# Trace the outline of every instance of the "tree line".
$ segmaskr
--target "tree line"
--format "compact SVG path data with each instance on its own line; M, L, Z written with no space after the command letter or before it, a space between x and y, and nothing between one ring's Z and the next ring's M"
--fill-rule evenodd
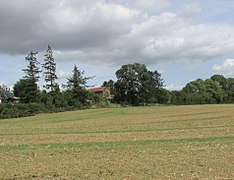
M180 91L169 91L165 88L164 81L160 74L157 70L153 71L148 70L146 65L137 63L124 65L115 72L116 77L116 81L112 80L104 81L102 86L108 87L113 97L111 100L104 95L95 94L87 90L87 82L94 77L86 77L83 70L81 72L75 64L71 77L67 78L67 83L62 85L64 90L60 90L60 86L57 82L58 78L56 74L56 65L52 49L49 45L44 56L44 60L42 64L37 60L37 56L38 52L30 52L25 58L28 63L27 67L23 70L24 76L15 83L12 91L4 85L0 86L0 96L5 100L11 97L16 96L21 98L21 103L13 105L8 103L4 103L0 105L0 118L21 117L36 114L42 112L50 112L65 111L75 109L89 108L93 106L99 106L104 107L108 106L112 103L124 106L133 106L159 104L203 104L226 103L234 103L234 78L226 78L221 75L214 75L210 78L205 80L200 79L190 82ZM44 89L40 90L37 82L43 77L44 79Z
M24 71L24 76L15 83L13 87L13 93L5 86L0 86L0 96L5 100L2 100L6 102L8 98L12 98L13 96L20 97L21 103L12 105L8 103L4 103L0 105L0 118L6 118L27 116L36 114L42 112L54 112L71 110L75 109L79 109L88 108L94 105L99 106L104 106L109 103L106 98L96 94L87 91L87 81L94 77L87 77L84 75L84 71L79 70L75 64L71 77L67 78L67 83L62 85L64 89L63 91L60 90L60 86L57 82L56 67L55 58L54 60L52 48L49 45L44 57L44 61L41 65L37 58L38 52L31 51L25 58L28 63L27 67L21 71ZM43 85L44 89L40 90L38 83L41 78L41 74L43 75L45 84Z
M113 94L115 94L115 102L128 105L133 105L156 104L154 103L163 104L173 104L177 105L196 104L213 104L230 103L234 103L234 78L226 78L221 75L213 75L212 77L205 80L199 79L188 83L182 90L178 91L169 91L164 88L164 81L158 71L149 71L144 64L133 64L123 65L116 73L117 80L115 83L113 80L105 81L103 86L109 86Z
M181 91L172 91L171 94L171 103L174 104L213 104L230 103L234 103L234 78L225 78L224 76L220 75L213 75L212 77L205 80L199 79L196 80L188 83Z
M28 65L26 69L23 69L25 76L21 79L14 85L13 90L15 96L21 97L21 102L26 103L40 103L50 109L63 108L84 108L87 106L86 97L91 96L87 90L85 89L87 81L93 77L84 77L84 71L79 70L75 64L73 71L73 75L67 79L67 84L62 86L64 86L66 90L62 92L58 83L56 82L58 78L56 74L56 64L53 55L53 51L49 45L45 55L44 63L40 65L36 57L37 52L30 52L25 59L28 61ZM45 83L43 87L46 88L41 91L37 83L39 81L41 72L43 75ZM94 97L88 97L92 99Z

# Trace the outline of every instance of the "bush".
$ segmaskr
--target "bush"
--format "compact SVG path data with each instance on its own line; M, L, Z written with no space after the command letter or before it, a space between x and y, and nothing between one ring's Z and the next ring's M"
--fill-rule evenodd
M16 118L20 117L24 117L31 116L35 115L39 113L46 112L46 109L44 105L42 104L35 103L23 104L19 103L21 104L14 104L16 105L10 104L0 104L0 119Z

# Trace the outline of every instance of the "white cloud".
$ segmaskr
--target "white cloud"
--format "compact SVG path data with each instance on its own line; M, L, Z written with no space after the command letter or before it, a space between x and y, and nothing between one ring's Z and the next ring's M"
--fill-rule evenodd
M198 13L202 11L201 5L197 2L193 2L189 4L186 4L183 8L180 13L181 15L188 16L192 15L196 13Z
M72 72L69 72L63 71L62 70L58 72L57 75L59 79L64 79L72 76Z
M109 30L109 28L113 28L112 30L118 26L119 31L120 30L124 29L126 24L127 24L140 15L140 12L136 10L132 10L128 8L121 5L114 5L100 1L92 4L92 5L80 7L81 6L73 6L73 4L62 3L58 3L54 8L47 11L46 16L48 16L44 18L48 19L45 21L48 28L54 29L56 30L57 28L62 31L66 31L71 32L76 31L85 33L81 31L82 29L95 31L97 33L100 28L107 27L101 31L108 32L105 30ZM92 27L96 29L88 29Z
M223 64L219 65L215 64L212 69L214 69L212 70L216 73L221 73L225 75L232 76L234 76L234 59L228 59L224 61Z
M0 87L1 85L5 85L7 84L3 81L0 81Z
M125 2L127 3L126 4L130 7L138 9L144 11L148 13L153 13L164 10L171 4L171 0L129 0Z
M170 91L177 90L175 91L183 90L181 89L185 86L184 85L174 84L169 84L168 86L167 84L165 88Z
M12 85L10 85L4 81L0 81L0 86L4 85L8 87L6 88L9 88L12 92L14 85L10 84Z
M117 40L118 44L115 46L127 52L125 59L138 59L147 64L155 63L163 61L178 61L185 60L183 61L211 60L218 57L232 53L234 46L234 26L218 24L192 24L182 17L174 13L163 13L158 16L153 16L146 20L138 24L133 25L131 32L123 36Z

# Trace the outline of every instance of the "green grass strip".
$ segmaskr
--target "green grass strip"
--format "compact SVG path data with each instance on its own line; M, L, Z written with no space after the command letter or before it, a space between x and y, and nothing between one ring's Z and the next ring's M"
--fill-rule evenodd
M188 116L199 115L212 114L219 113L217 112L198 112L200 113L196 113L182 114L175 115L165 116L161 116L164 117L181 117Z
M187 122L196 121L211 120L218 120L226 118L234 118L234 116L232 115L227 115L225 116L218 116L214 117L200 118L185 119L183 120L163 120L150 122L130 123L125 124L123 125L127 125L142 124L156 124L176 122Z
M198 127L180 128L170 128L152 129L144 129L126 130L122 130L104 131L92 131L74 132L57 132L39 133L31 133L7 134L0 134L0 136L19 136L36 135L44 135L63 134L102 134L119 133L123 133L140 132L152 132L169 131L184 130L188 130L205 129L216 129L221 128L234 127L234 125L230 125L228 126L204 126Z
M108 148L118 147L125 146L137 146L152 145L173 143L176 144L186 143L201 142L207 142L222 141L220 142L227 141L233 141L234 144L234 136L225 136L223 137L218 137L198 138L186 138L170 139L150 140L128 141L121 141L101 142L92 142L72 143L62 143L42 144L27 144L23 145L7 146L0 146L0 150L22 150L30 148L32 149L37 148L48 148L46 149L53 148L80 148L89 147L100 148L104 146Z

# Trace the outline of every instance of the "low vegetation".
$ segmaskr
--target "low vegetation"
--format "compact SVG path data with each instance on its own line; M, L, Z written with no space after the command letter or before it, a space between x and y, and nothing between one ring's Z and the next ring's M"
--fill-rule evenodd
M191 106L160 106L95 109L74 111L51 114L42 114L37 116L0 121L0 179L6 180L7 179L232 179L234 175L234 105L195 105Z

